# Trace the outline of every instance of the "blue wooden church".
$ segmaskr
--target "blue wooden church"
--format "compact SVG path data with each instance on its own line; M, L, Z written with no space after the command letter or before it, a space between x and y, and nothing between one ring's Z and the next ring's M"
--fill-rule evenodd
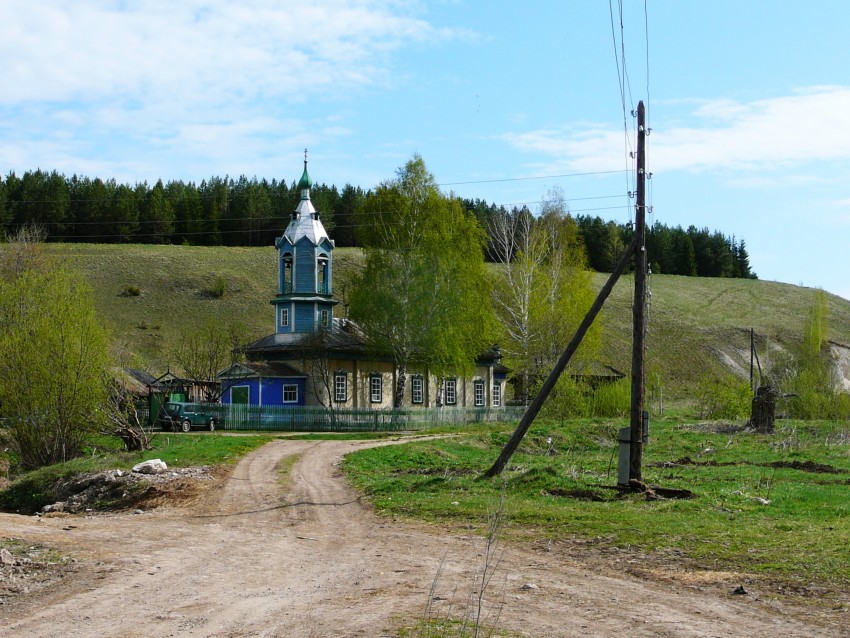
M219 375L222 385L221 403L260 406L302 406L306 405L363 408L392 408L397 371L391 356L377 356L367 348L363 337L352 322L333 316L338 301L333 297L333 241L328 235L310 198L311 181L305 155L303 173L297 185L300 199L282 236L276 239L278 267L277 294L271 302L275 310L275 332L246 346L246 361L229 367ZM405 386L405 405L431 407L439 405L479 407L504 405L505 369L501 364L498 347L480 355L472 377L438 379L423 367L410 366Z

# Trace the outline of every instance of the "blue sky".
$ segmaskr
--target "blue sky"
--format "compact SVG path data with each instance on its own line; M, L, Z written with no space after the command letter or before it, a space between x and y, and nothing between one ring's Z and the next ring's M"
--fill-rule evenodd
M213 175L298 179L304 147L310 148L310 173L319 182L373 187L418 151L446 191L508 205L526 203L533 209L550 189L561 188L572 211L624 222L631 218L633 119L630 113L640 99L647 102L651 132L647 142L652 222L716 229L745 241L758 277L822 288L850 299L850 278L846 273L850 219L850 68L846 33L850 4L844 0L814 2L623 0L623 32L614 0L614 34L607 0L397 2L392 0L268 1L3 0L0 4L0 59L4 59L0 97L0 172L46 169L131 182L177 179L200 181ZM622 32L628 78L625 118L617 69Z

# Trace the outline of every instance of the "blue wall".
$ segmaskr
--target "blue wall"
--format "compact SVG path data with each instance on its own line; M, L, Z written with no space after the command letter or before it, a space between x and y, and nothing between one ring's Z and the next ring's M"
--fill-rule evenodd
M304 303L296 303L295 310L295 324L294 326L295 332L313 332L315 328L315 314L313 302L308 302Z
M249 405L255 406L260 404L260 383L262 383L262 405L271 406L305 406L306 379L302 378L266 378L260 379L250 378L237 380L225 381L221 400L222 404L230 404L231 397L230 392L230 387L249 386ZM283 385L297 385L298 400L294 403L283 403Z
M295 281L294 292L312 293L316 293L316 266L315 247L306 237L300 240L297 244L295 254Z

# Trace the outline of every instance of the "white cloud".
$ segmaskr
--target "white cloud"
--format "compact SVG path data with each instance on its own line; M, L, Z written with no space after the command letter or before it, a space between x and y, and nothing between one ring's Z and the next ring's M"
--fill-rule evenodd
M235 3L222 0L184 0L178 3L149 0L130 4L87 0L36 3L26 0L4 0L0 8L0 57L12 63L5 65L5 84L0 103L13 104L28 101L89 101L130 98L144 102L163 99L200 103L265 96L294 96L332 87L339 90L386 80L383 54L407 43L450 36L452 32L434 28L424 20L391 12L399 7L382 1L278 2L263 0Z
M760 170L799 166L808 162L850 159L850 86L824 86L798 91L793 95L744 103L723 99L683 103L690 106L689 125L666 129L657 114L647 146L652 170L713 170L717 169ZM586 127L581 134L572 133L578 128L574 125L566 129L548 129L505 135L503 139L520 150L556 157L560 169L578 171L612 170L623 166L626 149L623 130L598 126Z
M305 105L344 103L352 93L394 82L393 53L412 44L470 37L468 31L437 28L415 13L420 7L391 0L242 0L182 0L176 3L163 0L58 0L47 2L4 0L0 3L0 59L4 59L4 87L0 94L0 171L26 170L39 165L71 173L94 167L93 173L134 179L133 171L147 166L151 171L137 177L156 178L169 163L180 167L176 176L186 177L193 166L210 166L202 160L213 158L222 169L255 170L281 158L279 149L294 143L296 148L349 134L350 124L342 117L329 126L326 107L320 115Z

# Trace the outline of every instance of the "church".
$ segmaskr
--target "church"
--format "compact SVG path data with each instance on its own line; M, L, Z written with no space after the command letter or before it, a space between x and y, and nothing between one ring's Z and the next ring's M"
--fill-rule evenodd
M231 366L218 375L222 385L221 402L225 404L274 407L319 406L338 408L392 409L398 373L391 356L376 355L354 323L334 315L337 302L333 295L333 241L328 235L310 198L311 181L305 156L303 173L297 186L300 200L283 235L275 240L278 267L277 294L270 302L274 308L275 332L244 347L245 361ZM413 364L408 366L403 407L503 407L506 370L500 363L501 354L496 346L479 356L471 377L437 378L424 367Z

